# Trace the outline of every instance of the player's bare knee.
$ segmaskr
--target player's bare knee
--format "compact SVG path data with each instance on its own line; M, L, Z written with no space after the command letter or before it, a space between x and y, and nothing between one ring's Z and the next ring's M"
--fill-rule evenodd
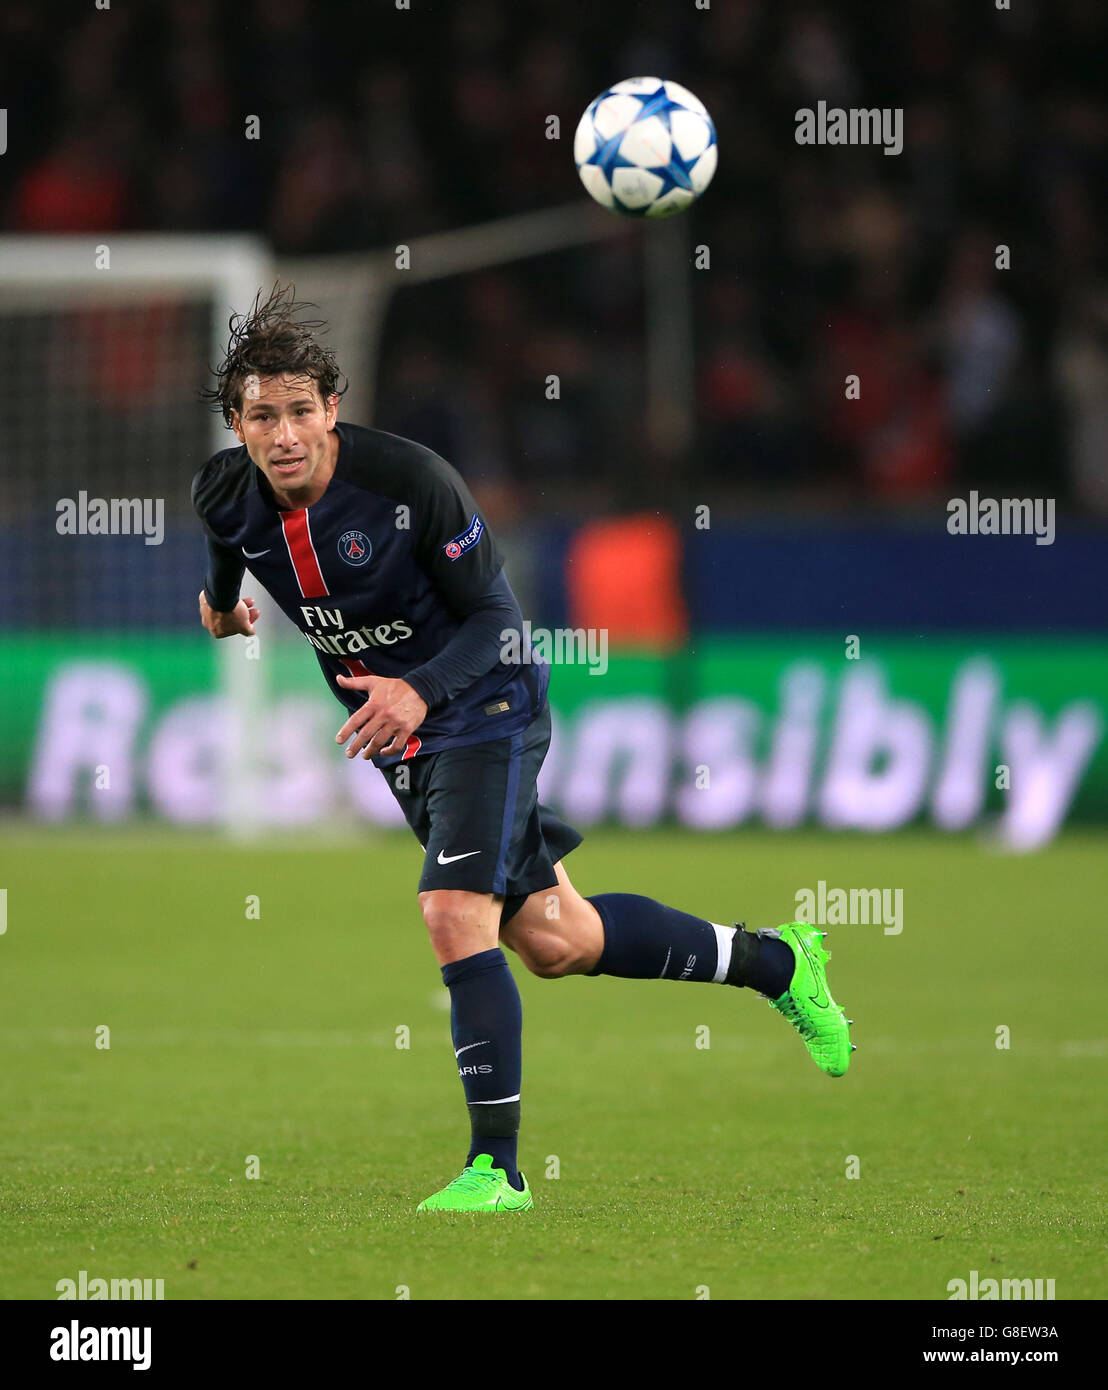
M421 911L425 922L429 929L453 925L464 918L467 908L464 895L448 890L433 890L419 893L418 898Z
M492 899L480 894L439 888L420 894L420 907L431 943L440 958L455 959L468 955L496 944L495 918L491 906Z
M425 924L433 938L438 932L448 929L456 919L456 913L449 907L436 899L438 895L432 894L420 894L420 906Z

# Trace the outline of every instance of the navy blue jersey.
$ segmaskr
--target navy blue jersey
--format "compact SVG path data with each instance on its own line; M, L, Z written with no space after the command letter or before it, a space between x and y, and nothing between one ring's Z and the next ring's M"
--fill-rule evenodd
M370 674L405 679L428 704L428 715L401 753L372 759L381 768L417 754L514 735L530 724L546 703L550 667L532 654L516 599L502 571L502 559L486 522L458 471L432 451L412 441L378 430L337 422L339 448L335 470L322 497L308 508L282 509L266 477L242 446L217 453L198 471L192 486L193 503L207 534L210 558L205 593L213 608L226 613L235 607L246 566L312 646L331 691L350 713L362 707L367 693L338 686L336 676Z

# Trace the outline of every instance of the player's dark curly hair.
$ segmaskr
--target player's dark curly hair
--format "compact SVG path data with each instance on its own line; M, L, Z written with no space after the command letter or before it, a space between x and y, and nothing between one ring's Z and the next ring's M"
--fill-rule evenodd
M241 411L246 379L252 375L263 376L288 375L310 378L317 384L324 402L332 395L343 395L349 383L341 375L333 352L318 343L314 334L327 328L325 321L301 318L304 310L319 307L310 303L296 301L294 285L283 286L277 280L264 303L259 292L249 313L232 315L227 323L230 335L224 361L213 370L217 384L201 390L201 397L222 413L225 423L231 425L231 410Z

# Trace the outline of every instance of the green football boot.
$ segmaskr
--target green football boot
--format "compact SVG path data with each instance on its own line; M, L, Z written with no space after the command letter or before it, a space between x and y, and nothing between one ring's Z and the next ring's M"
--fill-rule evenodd
M842 1008L836 1005L828 989L824 966L831 954L823 949L822 938L828 934L806 923L796 922L777 928L760 930L758 934L777 937L790 946L796 962L789 988L778 998L769 1000L770 1006L784 1016L799 1031L812 1058L821 1069L833 1078L843 1075L848 1069L851 1051L856 1050L850 1041L848 1023Z
M493 1168L490 1154L478 1154L471 1165L449 1184L420 1203L416 1211L442 1210L463 1212L528 1210L533 1208L533 1197L522 1172L520 1177L524 1184L522 1191L517 1191L508 1183L504 1168Z

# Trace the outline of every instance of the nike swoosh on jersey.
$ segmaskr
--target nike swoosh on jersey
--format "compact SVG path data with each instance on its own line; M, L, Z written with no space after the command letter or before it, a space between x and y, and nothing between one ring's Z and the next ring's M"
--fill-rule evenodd
M457 1058L463 1052L477 1046L485 1045L490 1040L485 1040L472 1044L466 1045L455 1051L455 1057Z
M437 859L438 864L443 865L481 853L481 851L475 851L449 856L445 856L443 851L440 850Z
M248 559L258 558L270 552L269 549L254 553L248 552L243 547L243 556Z

